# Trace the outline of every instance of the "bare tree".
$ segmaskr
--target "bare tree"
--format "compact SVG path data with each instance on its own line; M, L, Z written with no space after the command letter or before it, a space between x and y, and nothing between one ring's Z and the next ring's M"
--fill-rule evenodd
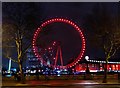
M3 46L4 52L3 52L5 56L9 59L10 59L15 62L18 63L20 72L21 74L21 82L24 83L24 76L22 68L23 65L22 65L25 60L25 58L24 57L29 47L31 46L32 34L35 27L34 25L36 17L35 19L35 15L37 14L34 14L35 10L35 6L34 3L3 3L3 25L2 23L3 31ZM11 47L15 47L17 54L17 59L16 59L9 53L13 53L16 51L11 51Z
M110 14L113 12L108 12L108 8L103 4L100 4L100 3L96 5L93 10L93 13L88 15L86 18L86 25L85 23L86 28L90 30L90 34L91 32L92 34L93 35L89 34L91 35L89 37L93 45L98 45L96 46L101 47L104 52L106 64L104 70L105 73L103 81L105 84L107 81L107 70L108 60L115 55L115 54L120 47L120 29L119 24L118 15L117 13L115 17L115 15L113 16Z

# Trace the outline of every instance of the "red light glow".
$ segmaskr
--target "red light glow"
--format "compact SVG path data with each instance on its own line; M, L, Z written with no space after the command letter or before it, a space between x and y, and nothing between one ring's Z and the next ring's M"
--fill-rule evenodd
M36 40L41 30L46 26L51 23L57 22L61 22L66 23L70 25L75 28L75 31L76 29L78 33L79 31L79 35L82 41L82 47L80 52L77 58L71 63L66 65L65 67L68 68L73 66L77 64L78 62L79 61L80 61L84 54L85 50L85 39L83 34L79 27L74 23L71 21L66 19L60 18L56 18L48 20L42 24L41 25L35 32L33 38L32 45L33 45L33 50L35 54L36 58L37 56L39 60L40 59L41 61L41 59L46 63L41 57L38 52L38 48L36 47L34 47L36 44ZM52 43L55 44L55 43L56 42Z

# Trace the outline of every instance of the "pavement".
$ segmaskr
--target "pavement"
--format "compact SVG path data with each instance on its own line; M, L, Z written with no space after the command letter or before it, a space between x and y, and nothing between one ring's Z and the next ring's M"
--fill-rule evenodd
M27 87L31 86L29 87L41 86L45 86L50 87L48 86L52 87L55 86L53 87L57 86L55 87L60 86L58 87L62 86L60 87L64 86L68 86L81 85L120 85L120 82L119 84L118 80L111 80L113 79L107 81L109 82L106 83L102 83L102 80L51 80L39 81L41 80L37 81L33 80L34 81L27 81L25 82L27 83L23 84L19 82L13 81L3 81L2 83L2 87L19 87L17 86L22 87Z

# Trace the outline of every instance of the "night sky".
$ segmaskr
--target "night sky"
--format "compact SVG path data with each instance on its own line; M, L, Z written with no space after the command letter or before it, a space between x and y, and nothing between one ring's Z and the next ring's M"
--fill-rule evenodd
M36 28L39 27L42 23L43 22L49 19L58 17L63 18L69 19L70 20L77 24L81 29L86 39L86 50L85 55L89 55L91 59L92 58L104 58L104 55L101 49L97 48L93 46L90 46L90 43L88 39L89 29L86 29L83 25L85 22L86 16L89 14L91 14L95 5L99 3L95 3L91 2L92 3L84 2L79 2L73 3L75 2L68 3L70 2L58 3L48 3L50 2L42 3L35 2L31 4L35 5L34 6L34 9L33 6L29 7L29 9L33 9L33 13L31 14L35 13L37 14L36 17L35 21L33 23L34 25L33 30L30 30L32 36ZM48 33L42 38L41 39L45 42L47 41L48 43L47 39L50 41L61 41L61 45L62 49L64 64L66 64L69 60L69 58L73 58L77 56L80 50L81 46L81 41L77 31L72 27L70 25L62 23L54 23L46 27L46 31L47 29L49 33ZM107 8L111 15L115 16L119 13L117 13L118 9L117 5L119 4L115 3L102 3L100 4L104 4ZM7 13L6 10L7 12L6 4L8 5L8 7L13 5L13 3L7 3L2 3L3 7L3 20L8 18L6 17L11 14L14 15L11 9L11 13ZM18 10L20 10L22 4L27 5L30 3L20 3L17 7L15 11L18 12ZM3 62L3 66L8 67L8 64L5 63L9 61L5 58L2 58L5 59L1 62ZM15 66L16 68L16 64L12 64L13 68ZM23 12L19 14L23 14L26 12ZM13 57L17 56L13 54ZM25 10L27 11L26 7ZM84 58L85 57L81 58L84 59Z

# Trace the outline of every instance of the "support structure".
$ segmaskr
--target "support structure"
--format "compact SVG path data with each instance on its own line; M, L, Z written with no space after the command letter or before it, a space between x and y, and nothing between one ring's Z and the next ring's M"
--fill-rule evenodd
M63 61L61 48L62 47L58 46L56 54L54 67L56 67L57 62L58 58L59 53L60 55L61 66L63 66Z

